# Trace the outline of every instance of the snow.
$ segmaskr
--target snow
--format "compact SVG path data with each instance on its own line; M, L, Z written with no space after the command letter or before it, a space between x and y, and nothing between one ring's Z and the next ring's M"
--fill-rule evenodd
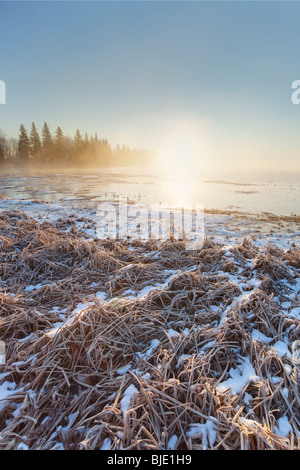
M6 404L5 402L10 396L15 394L16 390L17 384L13 382L5 381L4 383L0 385L0 412L4 407L5 409Z
M296 307L292 309L290 310L292 311L288 312L288 315L295 318L299 318L300 316L300 307Z
M214 444L216 439L216 431L214 427L214 423L210 420L208 419L205 424L196 423L190 425L190 429L187 433L187 437L194 437L200 435L202 435L203 450L207 450L208 444L211 448Z
M137 298L141 298L144 297L149 294L150 291L155 289L155 286L146 286L137 294Z
M64 217L73 214L78 218L91 216L90 207L81 208L74 198L74 204L71 208L66 199L60 203L38 204L30 200L14 200L0 201L3 206L8 205L7 209L11 209L11 204L22 204L22 209L34 217L42 216L46 220L55 220L60 215ZM247 233L251 233L252 227L247 228L245 223L241 231L237 231L237 225L229 226L230 219L224 215L206 214L207 231L211 230L214 236L212 241L224 243L225 237L229 237L222 249L226 259L235 259L230 248L243 239ZM242 392L249 382L260 380L251 362L249 357L241 357L238 366L230 369L223 381L217 385L217 393L223 393L227 390L234 395ZM240 291L231 304L226 309L221 305L210 305L210 311L221 313L221 319L219 327L227 320L227 315L235 305L237 307L248 300L252 293L260 286L261 280L257 278L257 273L253 271L251 280L239 270L237 274L226 274L229 280L234 283ZM272 338L267 336L257 329L251 329L251 339L255 342L261 342L265 351L274 351L282 358L291 358L291 345L287 336L278 340L279 336ZM122 293L122 297L138 299L144 297L154 290L158 291L166 287L170 281L181 273L199 268L194 266L186 270L165 269L163 274L166 279L160 283L151 280L151 285L145 286L139 291L128 290ZM198 423L191 424L186 436L192 438L201 437L204 448L214 446L216 435L213 420L208 418L204 424ZM300 308L297 296L300 286L300 279L298 278L295 285L285 282L285 287L292 289L289 295L290 301L282 302L277 297L273 298L280 306L283 315L299 320L300 316ZM52 329L46 333L50 336L54 336L59 329L71 324L88 308L96 303L92 301L78 304L71 314L66 318L67 309L61 310L58 306L51 309L58 312L62 322L54 324ZM275 233L272 237L263 236L255 242L259 247L265 246L268 240L284 249L289 248L291 242L300 237L300 232L291 232L284 234ZM4 382L0 387L0 410L7 406L7 402L16 392L16 383ZM125 420L131 401L139 391L134 385L130 385L124 392L120 405ZM287 438L293 430L286 416L279 418L274 428L277 435ZM137 352L136 356L141 359L148 360L161 344L158 339L152 339L149 346L142 345L145 352ZM128 363L116 371L116 380L122 380L119 376L123 376L129 371L133 372L146 380L150 380L150 374L132 368L132 364ZM190 334L190 330L171 322L166 332L171 339ZM85 299L97 300L102 303L107 301L107 293L100 290L91 296L87 295ZM96 236L96 228L88 229L74 217L74 222L79 229L92 236ZM174 434L169 436L166 447L169 451L176 449L178 437ZM260 423L240 416L240 422L255 430ZM254 397L245 391L243 401L248 411L252 404ZM68 425L60 429L62 433L66 435L76 417L74 412L68 418ZM214 346L217 341L213 340L208 342L198 350L200 358L206 350ZM183 360L191 358L190 354L182 354L177 357L176 369L180 366ZM41 288L43 284L27 285L25 292L29 293ZM109 438L105 438L100 449L107 450L111 448L112 442ZM283 382L283 378L274 376L269 378L275 386L279 385ZM290 388L284 387L280 391L284 399L288 400ZM154 251L144 255L152 259L159 258L160 252ZM21 450L28 450L26 439L16 447ZM15 367L33 360L32 356L26 360L14 363ZM284 363L284 368L287 373L291 373L293 369L289 364ZM12 415L16 417L20 412L22 403L17 406ZM100 283L91 283L91 287L100 289L104 286ZM34 337L32 333L18 342L22 342ZM251 311L247 316L247 320L253 319L254 315ZM252 269L254 260L249 260L248 266ZM54 447L64 448L61 443L56 443ZM113 393L109 398L114 399L117 394ZM118 436L122 439L122 431L118 431ZM0 364L3 359L0 354ZM49 418L45 417L44 422Z
M284 380L279 377L273 376L272 375L271 380L273 383L273 384L277 384L281 382L283 381L281 380Z
M31 291L39 289L41 286L42 288L42 284L36 284L38 285L33 286L35 285L30 285L25 288L25 292L31 292Z
M179 336L180 334L180 333L171 328L165 331L167 332L167 333L170 337L171 338L175 336Z
M258 330L254 329L253 329L251 333L252 340L256 341L260 341L264 343L268 343L272 341L272 338L270 338L265 335Z
M251 400L252 402L254 398L253 397L253 396L246 392L245 393L243 399L243 400L246 405L250 404Z
M288 420L287 416L280 417L277 421L278 426L274 426L274 432L278 435L282 437L288 437L291 432L293 432L293 429Z
M60 329L70 325L87 309L91 306L95 305L95 302L88 302L84 303L79 303L70 315L65 321L59 323L55 323L53 329L49 330L46 334L51 337L54 337L55 335Z
M176 435L172 435L167 444L167 450L173 450L177 447L176 446L178 440L178 437Z
M131 369L131 363L128 364L121 368L117 370L117 374L119 375L123 375Z
M216 341L217 340L213 340L208 342L201 348L201 353L202 351L204 352L205 350L210 348L215 345Z
M155 285L151 286L146 286L140 291L136 294L136 298L142 298L149 294L152 290L161 290L165 288L169 283L178 273L179 272L183 272L179 270L166 270L164 271L171 272L173 273L162 283L156 283ZM187 270L190 271L190 268Z
M107 293L102 291L97 291L99 292L95 292L97 293L95 294L97 298L100 303L103 303L107 297Z
M29 450L28 446L24 443L22 442L20 442L17 447L17 450Z
M137 356L140 358L145 359L149 358L155 349L159 346L160 342L158 339L153 339L150 344L150 348L144 353L137 352Z
M287 374L291 374L292 371L292 367L288 364L284 364L284 368Z
M121 407L121 411L123 412L124 421L125 420L127 413L130 407L130 404L132 397L138 393L138 390L132 383L125 391L122 399L120 403Z
M91 306L95 305L95 303L93 302L86 302L84 303L79 303L73 311L72 313L73 315L77 315L77 314L82 312L87 309Z
M20 404L15 404L13 405L17 407L16 408L13 412L12 415L15 417L13 418L17 418L20 415L22 406L23 406L23 403L18 403Z
M100 450L110 450L111 444L111 440L109 438L105 438L101 447Z
M286 343L282 341L277 341L273 346L273 347L278 355L281 357L282 357L286 356L291 357L291 354Z
M177 362L176 366L175 367L176 369L180 367L181 363L184 358L189 358L192 356L187 354L183 354L179 356Z
M180 332L177 331L172 328L170 328L167 330L166 331L170 338L177 336L180 336L182 333L185 337L186 336L190 333L190 329L186 328Z
M240 367L235 369L231 368L229 372L230 378L225 381L218 384L216 388L217 392L222 393L229 389L233 395L239 394L242 390L250 381L255 381L261 379L256 374L254 369L250 361L249 357L241 358Z
M73 424L77 417L79 413L77 410L76 412L72 413L68 416L68 424L64 427L61 430L61 431L65 437L66 437Z

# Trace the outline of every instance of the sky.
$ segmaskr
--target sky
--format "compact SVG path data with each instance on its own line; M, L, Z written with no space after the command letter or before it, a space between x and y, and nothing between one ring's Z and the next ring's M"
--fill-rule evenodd
M300 106L292 103L292 82L300 79L299 47L300 43L300 2L262 1L128 1L40 1L28 2L0 1L0 79L6 83L6 105L0 105L0 128L9 136L17 136L21 122L29 130L33 120L40 131L45 120L53 132L59 124L66 135L73 136L77 128L82 132L106 138L114 145L118 143L155 150L160 155L167 155L164 162L172 162L174 148L184 148L186 140L202 162L203 168L239 170L245 172L279 172L300 175L299 151L300 147Z

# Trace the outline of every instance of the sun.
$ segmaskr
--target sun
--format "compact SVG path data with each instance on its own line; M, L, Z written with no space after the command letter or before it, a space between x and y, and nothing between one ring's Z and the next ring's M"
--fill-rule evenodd
M167 177L168 183L169 194L172 202L180 206L194 202L195 191L198 178L205 161L206 156L205 141L201 135L198 128L194 126L180 123L166 136L160 148L159 161L161 172Z

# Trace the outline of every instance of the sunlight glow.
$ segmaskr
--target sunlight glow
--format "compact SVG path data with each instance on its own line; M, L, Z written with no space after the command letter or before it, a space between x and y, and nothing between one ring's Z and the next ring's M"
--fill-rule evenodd
M163 174L169 178L169 186L168 190L171 201L179 206L193 202L193 197L195 190L196 180L205 166L205 161L207 157L206 145L206 138L203 127L196 123L190 122L180 122L175 125L171 132L167 135L162 143L159 154L160 167Z

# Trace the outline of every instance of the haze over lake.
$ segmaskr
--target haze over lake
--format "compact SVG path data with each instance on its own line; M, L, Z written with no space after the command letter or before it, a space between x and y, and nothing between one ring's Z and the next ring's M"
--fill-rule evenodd
M74 171L62 171L58 173L36 173L28 172L22 175L9 172L0 176L0 208L6 208L8 203L17 206L19 201L33 199L38 201L51 202L74 199L104 200L115 200L119 197L126 197L130 201L150 204L161 203L179 206L183 204L203 204L205 209L215 209L223 211L235 211L256 213L269 212L278 215L284 215L299 214L300 184L295 177L285 177L281 174L268 176L260 180L258 176L248 180L242 178L222 179L204 178L198 175L187 186L179 185L173 178L146 168L110 168L84 172Z

